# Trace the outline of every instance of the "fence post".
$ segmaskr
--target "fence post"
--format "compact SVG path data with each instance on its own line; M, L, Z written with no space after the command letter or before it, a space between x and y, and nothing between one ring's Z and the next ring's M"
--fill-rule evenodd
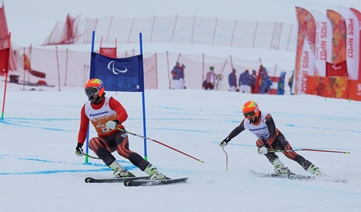
M232 48L233 44L235 31L238 23L238 20L236 20L235 23L232 34L231 38L232 36L231 41L231 45L230 45Z

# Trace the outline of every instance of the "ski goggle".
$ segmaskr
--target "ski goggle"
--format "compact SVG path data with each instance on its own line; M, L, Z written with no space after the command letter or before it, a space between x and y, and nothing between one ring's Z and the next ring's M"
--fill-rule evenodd
M97 87L88 87L86 88L85 89L85 93L89 98L89 96L98 94L98 90L99 91Z
M255 113L256 112L253 111L244 113L243 114L246 119L248 116L254 117L252 116L255 116Z

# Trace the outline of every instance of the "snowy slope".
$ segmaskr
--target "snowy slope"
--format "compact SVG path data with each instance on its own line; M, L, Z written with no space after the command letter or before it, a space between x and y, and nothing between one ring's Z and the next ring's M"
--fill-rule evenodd
M82 90L51 91L23 91L10 85L8 93L5 120L0 122L2 138L0 144L0 184L1 190L0 195L1 211L22 211L30 209L34 211L110 211L277 211L358 211L360 207L361 187L360 169L361 151L359 139L360 133L359 125L361 121L360 102L350 102L343 100L325 99L313 96L283 96L249 95L227 92L191 90L156 90L146 91L147 136L157 140L204 161L204 164L184 155L151 141L147 143L149 160L168 176L173 177L189 176L189 182L185 184L153 187L127 188L120 184L86 184L83 179L88 176L99 177L111 177L113 173L98 160L90 160L91 164L84 164L84 158L76 157L73 150L76 146L80 107L86 100ZM226 148L229 158L229 170L226 172L226 160L224 152L218 147L218 143L242 120L241 105L250 98L258 102L262 111L267 111L273 114L277 126L286 136L294 148L307 148L350 151L349 155L344 154L309 152L299 152L330 176L350 179L348 184L316 181L309 182L280 179L262 179L248 175L248 170L272 172L273 168L264 156L258 155L255 145L256 138L247 131L234 138ZM107 93L121 101L130 115L125 124L127 131L142 135L141 95L136 93ZM143 139L129 135L131 149L143 155ZM296 163L279 154L281 160L295 173L308 174ZM136 169L127 161L117 155L122 164L138 175L144 174ZM96 136L93 130L90 136Z

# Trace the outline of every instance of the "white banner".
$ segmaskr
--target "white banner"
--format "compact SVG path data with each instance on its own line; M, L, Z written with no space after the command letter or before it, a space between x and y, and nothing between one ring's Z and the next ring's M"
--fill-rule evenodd
M315 68L314 75L316 76L320 76L325 77L326 75L326 62L331 62L332 60L332 25L330 21L327 17L327 16L317 11L311 11L311 13L314 18L316 26L315 50ZM308 74L313 77L313 74Z
M357 17L350 9L342 7L339 7L339 11L341 15L345 20L346 26L346 53L347 69L350 79L354 80L358 80L359 61L359 57L360 35L358 29L360 28L358 19Z
M299 95L302 94L306 94L307 82L307 77L308 75L313 76L314 70L314 54L311 49L310 45L307 38L306 37L302 50L302 52L300 64L300 72L299 70L298 75L297 90Z

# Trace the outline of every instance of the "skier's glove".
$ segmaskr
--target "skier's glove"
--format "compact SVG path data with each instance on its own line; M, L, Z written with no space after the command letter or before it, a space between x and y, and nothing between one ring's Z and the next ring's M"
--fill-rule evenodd
M222 148L225 147L231 139L228 137L227 137L218 145Z
M119 122L118 120L110 120L112 121L108 121L106 124L106 128L112 130L116 128L118 127L116 126L120 123Z
M82 144L78 143L76 147L76 152L74 153L78 156L83 156L84 154L84 152L82 148Z
M258 150L258 154L267 154L268 153L268 149L264 146L261 146Z

